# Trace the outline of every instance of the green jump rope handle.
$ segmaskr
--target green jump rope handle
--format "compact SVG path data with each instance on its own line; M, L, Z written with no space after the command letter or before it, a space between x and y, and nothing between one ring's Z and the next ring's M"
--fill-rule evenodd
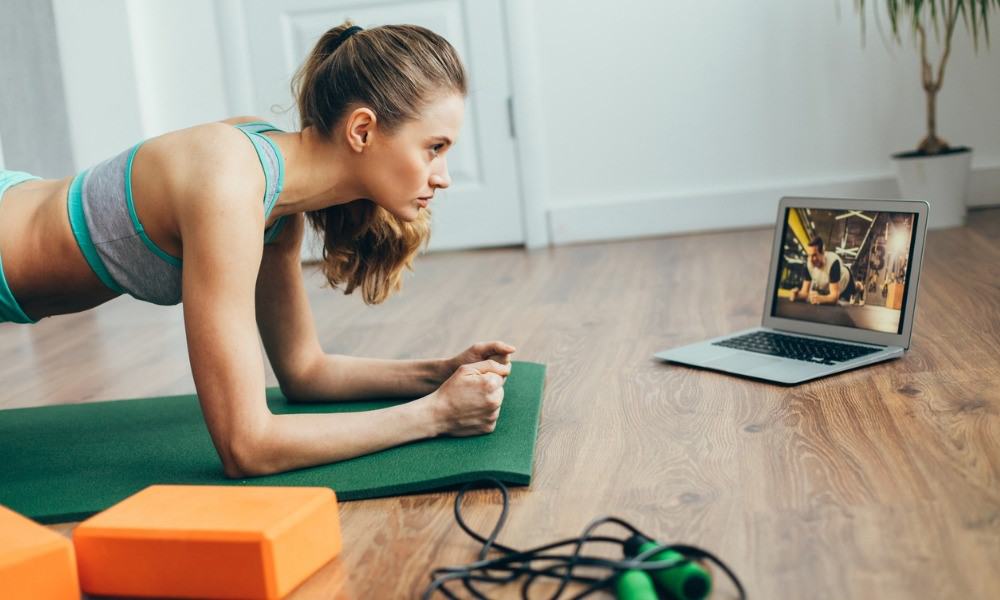
M699 563L692 560L675 568L657 570L648 572L657 585L674 600L702 600L710 594L712 585L712 579L708 571ZM652 549L656 548L659 544L638 536L632 536L625 545L626 556L635 556ZM683 559L684 555L672 550L665 550L646 558L647 562Z
M615 582L615 595L617 600L659 600L653 581L647 572L636 569L632 569L623 572L618 576Z

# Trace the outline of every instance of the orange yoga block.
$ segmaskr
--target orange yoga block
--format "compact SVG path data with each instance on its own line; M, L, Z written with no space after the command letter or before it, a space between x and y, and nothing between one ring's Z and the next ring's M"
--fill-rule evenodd
M149 597L275 599L283 596L341 552L342 544L336 497L332 489L315 487L290 487L153 485L79 524L73 534L82 589L88 594Z
M0 598L14 600L79 600L80 592L72 543L65 537L7 508L0 506Z

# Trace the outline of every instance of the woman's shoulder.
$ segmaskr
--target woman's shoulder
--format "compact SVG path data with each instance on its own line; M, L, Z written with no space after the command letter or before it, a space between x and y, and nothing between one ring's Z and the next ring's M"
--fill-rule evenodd
M196 152L210 154L217 160L233 156L238 157L243 154L256 157L252 145L248 143L246 136L236 125L249 122L255 117L236 117L236 118L200 124L178 132L186 135L184 141L189 148Z
M218 121L212 121L169 132L147 141L144 146L154 145L170 151L180 151L185 155L208 153L213 153L217 155L227 155L232 154L234 149L253 148L248 142L245 135L238 126L247 123L256 122L265 123L262 118L254 116L240 116Z
M146 183L147 195L155 193L172 205L179 226L184 222L195 222L221 210L234 219L243 213L255 219L260 212L259 198L263 197L266 182L255 147L240 130L227 122L210 122L167 133L147 141L137 159L138 175L145 173L134 186Z
M263 192L264 180L257 154L253 146L242 132L227 120L204 123L168 133L148 141L143 145L143 152L150 163L155 163L161 172L175 174L165 184L180 194L187 195L195 189L237 189L249 192ZM237 119L248 119L251 117L237 117Z
M233 117L219 121L217 123L222 123L230 126L234 126L247 123L264 123L268 121L258 116L236 116L238 117Z

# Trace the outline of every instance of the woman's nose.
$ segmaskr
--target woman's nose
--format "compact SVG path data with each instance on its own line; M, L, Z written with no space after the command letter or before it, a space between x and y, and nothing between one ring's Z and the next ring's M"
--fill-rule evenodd
M431 187L444 189L449 187L451 184L451 180L447 165L446 159L442 160L440 169L432 174L429 182Z

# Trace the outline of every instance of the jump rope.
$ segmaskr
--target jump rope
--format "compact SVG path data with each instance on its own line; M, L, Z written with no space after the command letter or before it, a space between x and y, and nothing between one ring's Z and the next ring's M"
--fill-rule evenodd
M702 600L712 592L712 578L703 561L716 565L731 581L740 600L745 600L747 594L737 576L723 561L704 549L685 544L660 544L625 520L611 516L601 517L589 523L580 536L561 540L522 551L500 544L496 540L507 519L509 508L509 492L502 482L491 478L467 484L460 489L455 499L454 512L456 522L463 531L482 545L476 561L462 566L442 567L431 572L432 580L421 598L429 600L437 591L454 600L459 598L449 586L457 588L459 583L476 599L489 599L477 584L510 584L523 577L520 596L526 600L534 583L540 579L556 580L560 583L549 599L561 599L571 583L584 584L585 588L569 598L580 599L610 587L618 600ZM486 482L499 489L502 497L502 509L492 532L485 538L471 529L463 518L461 505L467 490ZM584 548L589 544L618 545L624 558L616 560L584 554ZM595 530L606 524L617 525L631 533L627 539L594 534ZM491 551L501 556L488 559Z

